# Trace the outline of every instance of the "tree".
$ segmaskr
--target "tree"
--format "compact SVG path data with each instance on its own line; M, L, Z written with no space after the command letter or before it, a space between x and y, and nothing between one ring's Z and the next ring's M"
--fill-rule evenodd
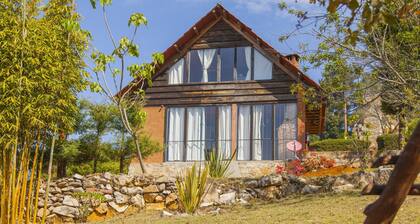
M152 63L126 65L127 57L139 57L139 47L134 42L135 37L140 26L147 25L147 20L143 14L139 13L135 13L131 15L128 21L128 26L134 26L134 30L131 39L127 37L122 37L118 43L116 41L109 25L106 13L106 7L111 4L112 0L101 0L100 3L102 10L104 21L113 49L112 54L106 54L95 50L91 55L94 65L91 69L96 78L96 83L92 84L91 89L103 93L109 100L113 104L117 107L120 115L121 121L128 134L132 137L136 147L136 153L143 172L146 172L143 162L143 157L141 151L139 140L139 128L134 126L129 119L128 111L132 109L136 109L136 119L145 119L146 113L140 110L145 101L145 88L152 85L152 81L151 77L157 66L163 62L163 55L158 53L152 54ZM133 79L127 87L123 87L127 74ZM96 0L91 0L92 7L96 9ZM111 79L112 87L108 83L108 79ZM118 62L115 66L116 59Z
M87 45L87 34L78 27L78 17L72 0L52 0L43 5L38 1L10 1L0 0L0 7L0 70L0 136L2 183L0 187L2 192L1 196L1 223L22 223L25 216L25 221L35 223L36 221L38 194L42 172L42 161L46 148L49 148L50 156L46 194L45 200L48 200L49 182L51 177L52 159L57 133L65 133L72 129L74 124L73 112L76 108L76 93L84 89L86 85L86 81L83 75L83 53ZM47 142L51 142L51 146L46 146ZM44 211L43 220L47 216Z

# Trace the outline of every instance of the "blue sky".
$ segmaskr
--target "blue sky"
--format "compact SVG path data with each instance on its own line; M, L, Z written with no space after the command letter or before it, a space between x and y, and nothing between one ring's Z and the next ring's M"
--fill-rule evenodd
M162 52L173 43L196 22L218 3L222 4L223 6L251 28L262 38L283 54L299 52L299 44L309 44L309 48L315 48L318 42L314 38L302 35L293 38L284 43L278 41L279 36L294 29L296 22L296 18L277 8L278 0L227 0L223 1L209 0L114 0L112 6L107 9L112 31L117 39L123 36L130 36L131 32L127 24L128 19L131 14L135 12L141 12L148 18L148 26L140 29L135 42L140 46L140 59L130 59L128 63L138 63L150 61L150 55L154 52ZM88 0L77 0L78 11L82 17L81 26L91 32L93 39L92 45L97 49L106 53L110 53L112 49L110 40L108 38L102 16L102 11L98 9L93 10ZM287 0L287 2L300 9L319 10L316 6L307 3L307 0L298 0L298 4L293 0ZM98 102L104 101L104 97L88 92L84 92L80 96ZM311 69L307 73L314 81L319 81L321 71Z

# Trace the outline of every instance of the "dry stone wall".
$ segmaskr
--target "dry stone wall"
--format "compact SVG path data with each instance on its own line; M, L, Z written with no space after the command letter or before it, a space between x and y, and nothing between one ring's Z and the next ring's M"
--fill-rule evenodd
M50 185L49 196L46 213L48 223L69 223L104 220L119 214L129 214L144 209L165 210L165 214L171 214L178 213L180 206L176 190L175 179L170 177L135 176L122 174L118 175L106 173L84 176L76 174L71 177L56 180ZM255 178L243 178L209 179L208 183L209 191L201 205L202 211L218 211L219 205L238 204L246 204L253 200L276 200L290 195L323 193L328 192L341 192L350 190L361 189L369 183L384 183L389 177L391 171L387 168L382 168L374 172L361 172L339 176L330 176L315 178L306 178L285 174L273 174ZM42 217L44 205L44 197L46 193L44 182L40 192L38 217Z

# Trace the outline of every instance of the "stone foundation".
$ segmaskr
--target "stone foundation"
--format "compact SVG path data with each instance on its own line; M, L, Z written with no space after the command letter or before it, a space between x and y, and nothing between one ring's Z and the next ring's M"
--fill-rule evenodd
M250 177L259 177L275 173L275 168L276 164L284 165L284 161L270 161L232 161L229 169L227 177L231 178ZM166 176L175 178L176 177L183 173L186 168L191 168L194 162L166 162L162 163L146 163L145 165L148 175L157 176ZM133 159L129 167L129 175L140 175L142 172L139 164L137 159ZM195 162L196 164L200 164L199 162ZM205 162L201 162L202 166Z

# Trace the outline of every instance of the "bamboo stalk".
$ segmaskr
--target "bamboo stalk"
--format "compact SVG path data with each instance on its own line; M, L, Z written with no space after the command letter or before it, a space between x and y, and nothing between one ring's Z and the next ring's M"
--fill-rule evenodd
M37 143L35 148L35 152L34 159L32 165L29 187L29 193L27 203L26 216L26 223L29 223L30 219L30 210L32 209L31 204L32 206L33 186L34 183L33 183L37 167L38 161L38 154L40 146L40 134L38 131L37 139Z
M31 222L35 224L37 219L38 205L39 195L39 191L41 182L42 170L42 166L44 154L45 151L43 151L41 155L40 162L39 160L38 170L37 183L35 197L35 201L33 215L33 219L34 220ZM45 146L42 147L45 148ZM44 142L45 144L45 141Z
M48 175L46 189L45 194L44 207L42 219L41 223L45 223L47 206L48 200L50 183L51 179L52 168L53 156L55 144L56 136L56 129L55 129L52 137L52 141L50 154L48 170Z

